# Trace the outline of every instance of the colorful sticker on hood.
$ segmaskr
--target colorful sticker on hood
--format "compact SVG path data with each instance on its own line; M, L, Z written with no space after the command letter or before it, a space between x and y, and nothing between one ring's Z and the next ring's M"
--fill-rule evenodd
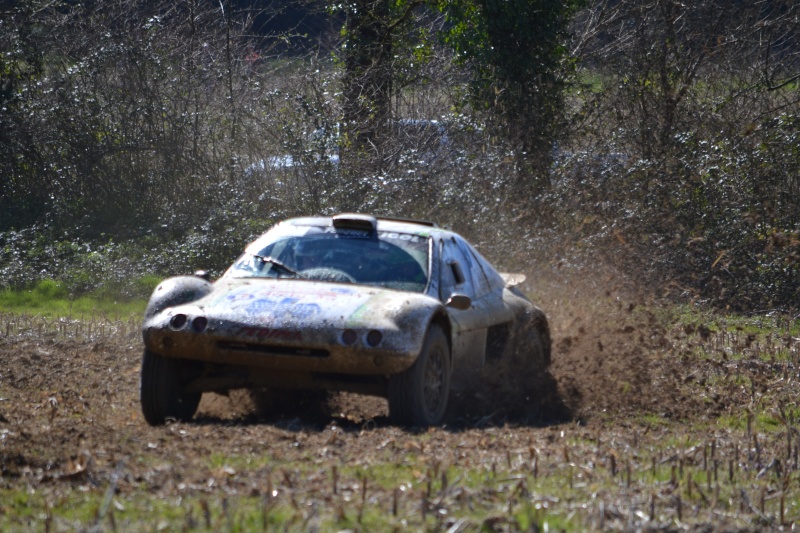
M351 297L358 294L355 290L342 287L335 287L320 289L316 287L312 290L303 290L295 284L287 287L279 287L273 286L261 289L251 286L242 287L220 296L213 301L213 305L227 305L232 311L244 308L245 312L257 312L258 305L267 306L271 301L285 307L306 300L334 302L344 297ZM318 309L318 304L312 304Z
M386 306L384 302L389 302L395 299L395 296L390 293L381 292L373 296L359 306L348 318L346 322L348 327L353 327L365 322L365 318L368 319L375 314L375 309Z
M299 319L306 319L311 317L320 313L321 309L319 305L315 303L299 303L299 299L287 297L281 300L262 299L250 301L249 305L242 310L246 313L253 315L269 315L273 316L286 315Z

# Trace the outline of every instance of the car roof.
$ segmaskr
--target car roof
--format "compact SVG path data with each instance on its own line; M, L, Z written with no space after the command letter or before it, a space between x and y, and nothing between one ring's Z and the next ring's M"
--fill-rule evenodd
M458 235L441 227L432 222L412 219L376 216L375 218L377 222L377 230L417 235L426 237L438 234L445 236ZM311 216L288 219L281 223L299 226L317 226L328 227L333 224L333 216ZM373 215L353 215L358 217L371 216ZM345 215L334 215L337 216L347 216Z

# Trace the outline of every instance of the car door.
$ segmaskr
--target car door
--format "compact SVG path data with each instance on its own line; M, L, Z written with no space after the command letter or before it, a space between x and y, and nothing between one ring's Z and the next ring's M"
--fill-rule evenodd
M453 353L453 370L458 375L460 369L480 368L484 364L487 333L486 313L483 309L483 304L475 286L474 265L469 256L464 254L455 237L450 237L440 241L439 266L439 297L444 304L455 294L467 295L472 301L470 308L462 310L447 307L453 326L452 345Z
M470 244L463 240L457 240L460 250L470 264L470 270L473 276L473 284L476 294L475 307L478 312L482 313L481 318L476 318L488 328L496 325L512 322L515 313L508 307L503 298L503 292L505 284L496 272L491 279L487 272L490 268Z

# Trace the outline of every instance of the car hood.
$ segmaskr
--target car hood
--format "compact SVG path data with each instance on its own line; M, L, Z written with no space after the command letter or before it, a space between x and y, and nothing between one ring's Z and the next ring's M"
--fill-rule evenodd
M353 328L387 326L397 318L419 308L427 309L441 304L437 301L423 294L359 285L293 279L233 278L219 280L208 295L188 305L198 308L211 317L245 322L270 323L274 325L291 325L298 326L324 323L333 326Z
M251 278L223 278L210 286L207 294L194 301L164 308L145 319L143 331L146 343L172 327L171 318L182 314L190 321L197 317L207 319L207 329L203 332L219 338L232 340L246 338L260 342L324 345L333 342L345 328L359 331L377 329L384 335L385 343L405 352L419 351L432 316L443 306L439 301L424 294L352 284L293 279ZM182 278L172 278L179 283Z

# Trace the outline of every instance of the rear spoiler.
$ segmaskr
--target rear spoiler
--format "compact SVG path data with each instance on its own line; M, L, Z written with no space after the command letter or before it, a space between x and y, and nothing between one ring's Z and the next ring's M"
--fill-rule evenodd
M512 287L520 284L524 282L526 278L525 274L519 273L499 273L505 283L506 287Z

